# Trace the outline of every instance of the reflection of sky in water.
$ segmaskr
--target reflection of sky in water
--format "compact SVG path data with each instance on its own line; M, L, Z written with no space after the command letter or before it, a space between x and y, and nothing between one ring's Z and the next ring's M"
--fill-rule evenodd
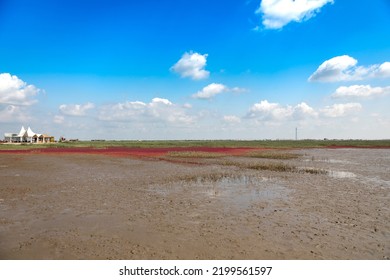
M336 179L351 180L362 183L371 187L390 187L390 149L342 149L338 150L318 149L316 150L308 151L304 151L306 157L300 160L305 162L305 168L315 166L315 168L326 170L330 178Z
M357 164L357 163L346 160L331 159L327 158L315 158L315 157L312 159L305 159L302 161L309 162L314 162L312 161L319 162L331 163L340 164Z
M289 190L285 187L275 182L272 178L251 176L236 176L232 177L223 177L214 181L210 181L206 180L202 182L198 181L194 183L198 189L203 189L203 193L207 195L209 198L216 199L221 199L233 206L240 208L246 208L257 202L266 201L268 202L277 199L286 199Z
M341 171L329 171L329 173L328 173L331 177L336 178L355 178L356 176L357 175L351 172Z
M359 174L359 176L354 173L345 171L330 171L332 170L328 171L329 176L335 178L357 178L362 181L373 186L386 187L390 187L390 181L384 180L378 177L370 177L364 176Z

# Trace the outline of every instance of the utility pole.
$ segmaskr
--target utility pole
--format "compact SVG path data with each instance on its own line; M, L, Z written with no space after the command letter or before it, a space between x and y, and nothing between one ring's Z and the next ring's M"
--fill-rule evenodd
M296 126L295 133L295 140L298 140L298 129Z

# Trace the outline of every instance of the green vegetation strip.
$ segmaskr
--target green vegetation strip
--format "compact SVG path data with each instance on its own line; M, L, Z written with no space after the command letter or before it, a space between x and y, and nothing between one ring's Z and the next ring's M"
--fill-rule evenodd
M383 147L390 148L390 140L297 140L254 140L250 141L226 140L165 140L163 141L157 140L155 141L82 141L46 144L22 144L18 145L8 144L0 144L0 149L28 149L35 148L56 147L60 148L71 147L88 147L95 148L114 147L149 148L189 147L215 147L238 148L308 148L335 147L337 146L354 147Z

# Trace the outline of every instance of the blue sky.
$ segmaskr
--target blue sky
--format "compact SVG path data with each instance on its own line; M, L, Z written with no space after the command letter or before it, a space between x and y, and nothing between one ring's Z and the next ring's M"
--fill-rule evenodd
M79 0L57 1L0 0L0 133L19 131L21 125L33 127L33 131L71 138L92 139L289 139L294 137L297 126L300 138L390 138L390 0L357 1L343 0L258 0L206 1L162 0L138 1Z

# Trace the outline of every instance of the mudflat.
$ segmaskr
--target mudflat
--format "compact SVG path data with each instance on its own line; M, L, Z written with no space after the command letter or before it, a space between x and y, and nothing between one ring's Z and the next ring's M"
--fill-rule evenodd
M390 149L323 149L293 150L297 158L283 159L247 157L239 155L226 155L215 157L169 157L162 155L155 157L114 156L105 154L67 153L0 153L0 259L390 259Z

